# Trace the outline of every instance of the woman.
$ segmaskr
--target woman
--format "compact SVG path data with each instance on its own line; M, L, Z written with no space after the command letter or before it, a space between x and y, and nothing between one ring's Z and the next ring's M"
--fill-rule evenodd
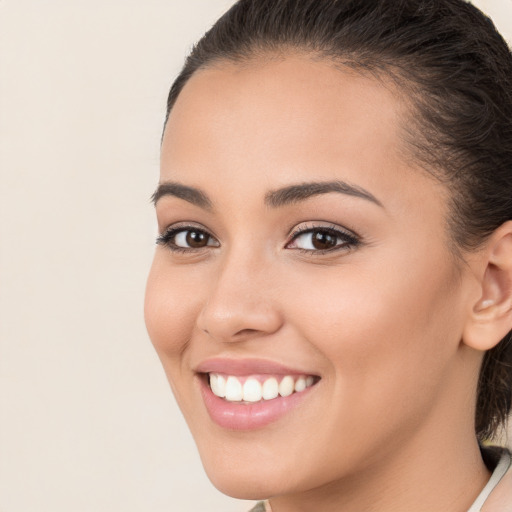
M148 282L145 309L147 327L212 482L224 493L244 499L270 499L254 510L291 511L488 511L512 510L512 475L508 451L485 448L481 444L497 434L511 406L512 237L512 56L491 22L474 7L460 0L239 0L195 47L170 92L163 140L160 183L154 195L160 235Z

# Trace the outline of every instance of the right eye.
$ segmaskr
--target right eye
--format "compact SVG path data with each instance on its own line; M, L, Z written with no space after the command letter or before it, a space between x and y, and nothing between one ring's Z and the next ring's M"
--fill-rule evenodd
M157 238L157 244L164 245L173 251L182 252L187 252L202 249L206 247L219 247L220 245L218 241L207 232L194 226L181 226L167 229L166 232L161 235Z

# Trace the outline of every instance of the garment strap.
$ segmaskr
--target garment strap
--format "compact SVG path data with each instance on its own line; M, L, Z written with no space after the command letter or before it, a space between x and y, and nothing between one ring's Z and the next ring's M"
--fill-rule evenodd
M509 452L505 450L496 468L493 472L488 482L467 512L480 512L482 507L490 494L503 477L511 465L512 460Z

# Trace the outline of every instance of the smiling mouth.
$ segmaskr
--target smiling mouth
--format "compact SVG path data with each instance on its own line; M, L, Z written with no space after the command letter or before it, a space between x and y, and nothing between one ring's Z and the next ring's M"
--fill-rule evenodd
M293 394L300 393L318 382L319 377L308 375L291 375L271 376L253 375L244 377L211 372L206 375L212 393L228 402L236 402L249 404L266 401L273 400L279 397L287 397Z

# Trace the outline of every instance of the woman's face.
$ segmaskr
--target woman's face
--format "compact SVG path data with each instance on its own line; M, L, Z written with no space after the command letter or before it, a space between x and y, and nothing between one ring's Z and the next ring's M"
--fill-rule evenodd
M468 370L460 343L467 305L464 299L467 279L451 258L445 220L447 214L445 190L409 159L400 137L408 114L395 93L383 83L303 56L292 56L242 65L224 64L197 72L186 85L170 115L163 142L160 186L155 197L160 237L148 282L145 309L148 330L213 483L223 492L242 498L257 498L306 490L391 465L395 452L412 454L460 426L468 403Z

